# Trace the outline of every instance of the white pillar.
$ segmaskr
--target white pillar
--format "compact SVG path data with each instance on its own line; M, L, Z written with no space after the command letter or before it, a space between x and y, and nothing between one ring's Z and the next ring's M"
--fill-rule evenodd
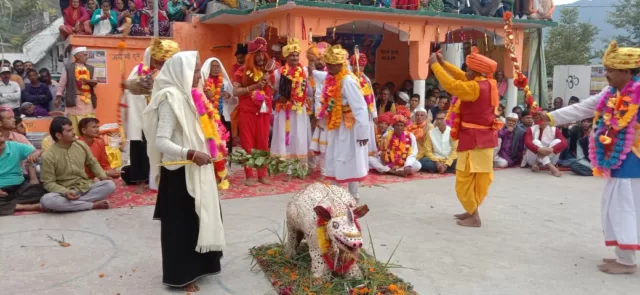
M442 44L441 54L443 55L444 60L460 68L463 63L463 43L455 43L451 44Z
M505 107L505 115L506 115L510 114L513 108L517 105L518 89L515 87L513 78L508 78L507 81L507 91L506 93L507 103Z
M421 79L419 80L413 80L413 90L414 94L419 94L420 96L420 101L419 106L423 108L424 108L425 102L426 85L426 81Z

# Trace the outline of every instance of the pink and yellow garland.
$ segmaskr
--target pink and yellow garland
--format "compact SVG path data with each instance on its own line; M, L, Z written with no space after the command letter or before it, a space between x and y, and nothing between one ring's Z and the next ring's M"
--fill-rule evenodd
M375 110L375 103L374 94L370 84L368 82L363 73L355 73L356 77L359 77L360 86L361 86L363 93L364 98L368 108L368 112L372 114Z
M90 73L87 68L83 66L78 64L75 69L75 76L77 87L80 91L80 96L82 101L86 104L91 104L91 87L86 83L81 80L91 80Z

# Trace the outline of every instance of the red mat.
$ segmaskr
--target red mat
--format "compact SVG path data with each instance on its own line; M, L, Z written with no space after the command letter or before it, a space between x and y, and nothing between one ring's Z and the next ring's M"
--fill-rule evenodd
M229 180L231 184L230 189L219 191L222 199L228 199L247 198L281 194L294 193L300 191L306 186L316 181L319 175L319 170L315 171L304 180L294 178L289 182L282 181L286 175L280 175L271 179L272 185L259 185L252 187L245 186L243 183L245 179L243 169L235 166L231 168ZM135 194L136 185L128 186L120 180L116 180L118 187L115 193L111 196L107 198L112 208L134 207L155 205L157 192L152 190L148 190L142 194ZM416 180L430 179L454 176L454 174L442 174L423 173L421 172L407 178L389 175L382 175L375 172L371 171L366 180L360 183L361 186L373 186L394 183L398 183ZM38 212L17 212L16 215L36 214Z

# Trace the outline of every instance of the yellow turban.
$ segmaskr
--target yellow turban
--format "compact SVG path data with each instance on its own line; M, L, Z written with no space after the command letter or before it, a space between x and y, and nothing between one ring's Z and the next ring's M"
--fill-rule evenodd
M633 69L640 68L640 48L633 48L629 47L625 48L619 48L615 40L610 43L610 44L602 59L604 66L609 68L622 70L629 69Z
M332 46L325 51L325 54L323 58L324 62L328 64L345 64L347 61L347 56L348 56L346 52L342 47L342 46L338 44L333 46Z
M497 63L493 60L487 57L480 54L478 48L474 46L471 50L471 52L466 58L466 64L468 68L474 71L485 75L490 78L492 78L494 73L497 69Z
M175 54L180 51L179 45L175 41L169 40L161 40L158 38L154 38L152 41L150 50L152 58L159 61L165 61L172 57Z
M283 47L282 51L284 57L288 57L290 54L295 52L299 54L301 53L301 47L298 40L294 38L290 39L289 38L287 45Z

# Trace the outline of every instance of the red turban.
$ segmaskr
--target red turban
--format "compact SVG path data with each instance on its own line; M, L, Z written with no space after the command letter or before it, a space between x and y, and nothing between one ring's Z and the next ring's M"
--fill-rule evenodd
M248 52L251 53L262 52L266 52L267 50L267 42L264 38L258 37L253 40L254 41L249 42L248 47Z
M386 112L382 114L377 117L378 122L384 122L388 124L388 125L392 125L393 123L393 115L395 115L391 112Z
M364 53L360 53L358 58L357 63L361 69L362 72L362 69L367 66L368 61L366 56ZM352 55L350 59L350 64L353 66L357 65L356 64L356 56L354 55Z
M406 124L408 120L404 115L400 114L396 114L393 118L393 124L400 123L400 122Z

